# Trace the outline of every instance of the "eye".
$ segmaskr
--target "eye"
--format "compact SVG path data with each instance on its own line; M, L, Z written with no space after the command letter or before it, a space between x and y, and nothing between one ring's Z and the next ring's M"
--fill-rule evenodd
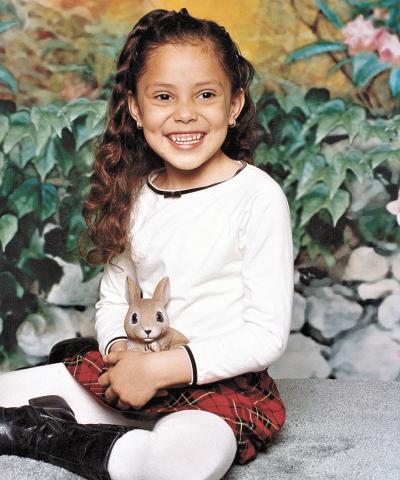
M161 323L165 320L164 319L162 314L159 310L156 315L156 320Z
M131 318L131 322L132 324L136 324L138 322L138 318L137 313L133 313Z
M169 100L171 96L169 94L163 93L161 94L157 94L155 98L157 99L166 101Z
M204 97L201 98L206 99L208 99L216 96L215 95L213 92L207 91L205 91L200 94L200 95Z

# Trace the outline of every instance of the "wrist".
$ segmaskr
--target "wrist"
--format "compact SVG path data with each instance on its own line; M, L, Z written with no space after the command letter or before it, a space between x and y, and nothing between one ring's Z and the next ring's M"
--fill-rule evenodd
M171 350L158 352L155 352L149 355L151 359L153 370L155 374L155 382L158 389L166 388L179 385L189 385L192 378L192 369L190 361L187 356L186 352L180 348Z

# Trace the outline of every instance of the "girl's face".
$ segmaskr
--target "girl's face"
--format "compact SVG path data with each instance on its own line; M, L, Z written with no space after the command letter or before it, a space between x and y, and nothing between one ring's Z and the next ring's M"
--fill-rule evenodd
M232 98L230 81L208 43L191 45L187 44L168 44L158 47L148 55L144 71L137 84L137 97L129 96L129 108L132 115L142 126L145 139L149 145L166 163L168 168L176 172L196 169L206 163L210 164L229 157L223 154L221 147L227 135L228 124L235 120L243 107L244 101L243 89Z

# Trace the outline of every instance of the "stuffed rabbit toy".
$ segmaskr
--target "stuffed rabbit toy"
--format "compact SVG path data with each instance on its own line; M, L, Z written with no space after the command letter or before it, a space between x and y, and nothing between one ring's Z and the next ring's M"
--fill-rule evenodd
M157 285L152 298L142 300L140 286L128 275L127 280L129 304L129 308L125 318L124 325L128 341L127 349L145 352L154 352L173 349L181 345L189 343L189 340L177 330L169 326L169 321L165 307L170 298L169 278L167 276L162 278Z

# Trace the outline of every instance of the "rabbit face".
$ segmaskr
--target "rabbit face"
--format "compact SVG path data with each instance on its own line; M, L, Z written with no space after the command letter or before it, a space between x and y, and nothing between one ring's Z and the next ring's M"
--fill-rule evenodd
M164 334L169 326L169 322L165 306L168 302L170 297L169 282L168 276L161 279L157 286L151 299L142 299L140 293L140 287L129 276L127 280L128 286L129 306L124 325L129 340L148 343L152 342Z

